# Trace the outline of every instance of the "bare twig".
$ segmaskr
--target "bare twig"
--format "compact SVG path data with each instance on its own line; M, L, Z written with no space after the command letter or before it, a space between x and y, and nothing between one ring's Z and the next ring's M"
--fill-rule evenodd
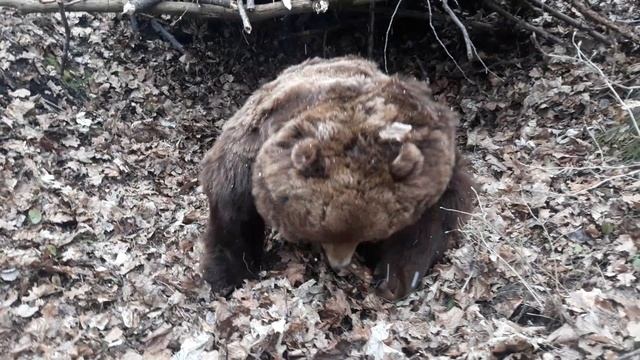
M564 43L561 39L547 32L541 28L532 25L508 12L499 6L492 0L483 0L484 4L491 9L495 11L507 19L513 22L522 28L527 30L538 34L546 39L553 41L559 44Z
M398 1L390 19L386 33L385 37L385 41L383 53L385 72L387 72L388 74L387 59L387 50L389 35L393 22L394 19L402 2L402 0L398 0Z
M429 16L425 12L416 10L396 10L397 4L396 7L392 8L376 6L375 13L392 16L395 11L395 17L400 17L423 20L428 20ZM498 28L491 25L491 24L483 22L471 20L465 20L465 25L475 32L494 32L498 31ZM369 12L369 9L355 8L345 8L340 10L344 11L360 13L365 12ZM432 18L439 21L445 21L445 16L441 15L437 13L432 14Z
M618 102L627 112L634 127L636 131L638 136L640 136L640 127L639 127L634 114L630 107L625 103L614 88L611 82L603 71L588 58L584 54L580 48L579 44L576 44L575 39L576 32L574 31L572 38L572 42L577 52L577 57L584 62L589 65L590 68L598 73Z
M541 309L545 307L541 298L533 288L516 269L495 250L489 245L484 236L484 231L478 231L477 234L484 247L505 265L519 280L536 302ZM457 213L464 214L470 217L478 219L486 226L490 229L494 229L491 223L487 218L487 214L480 198L476 190L471 188L475 195L480 209L480 214L466 212L448 208L440 207L440 209ZM503 235L498 233L498 235L502 237Z
M471 41L468 33L464 25L449 6L448 4L448 0L441 0L443 7L445 11L460 30L462 33L465 43L467 57L470 62L473 58L472 42Z
M618 360L626 360L637 359L640 355L640 348L620 355L618 358Z
M549 245L550 249L550 257L553 262L553 268L554 272L553 276L556 288L556 291L558 291L560 286L565 287L559 282L558 271L558 263L555 252L555 246L554 241L546 226L544 222L543 222L537 217L536 217L531 208L524 198L521 198L521 202L527 207L528 211L531 216L542 228Z
M600 158L602 163L606 163L606 161L604 157L604 153L599 143L589 128L589 127L585 120L583 120L585 127L585 129L588 133L592 140L595 144L598 149L598 154L599 152Z
M636 43L640 44L640 36L634 33L632 29L630 29L623 25L614 23L605 17L593 10L589 8L580 0L571 0L571 4L585 17L606 27L635 42Z
M70 44L70 37L71 33L69 25L66 17L64 0L58 0L57 3L58 3L61 19L65 32L65 36L63 48L63 53L61 61L60 70L60 75L63 76L65 70L68 57L69 48Z
M375 1L371 0L369 4L370 4L369 8L370 16L369 32L368 47L368 56L370 59L373 58L374 42L374 37L375 15Z
M630 177L640 173L640 170L637 170L629 172L609 177L585 188L570 193L565 195L572 196L573 196L593 190L613 180L626 177Z
M547 12L551 15L565 22L570 25L583 30L587 32L595 39L601 42L611 45L615 42L608 38L604 35L589 27L585 24L561 12L556 9L551 7L547 4L540 0L527 0L530 4L538 6L541 10Z
M498 75L491 71L489 69L483 60L478 53L473 43L470 38L465 26L459 19L448 5L448 0L441 0L445 11L454 22L460 29L463 35L466 47L467 57L469 61L473 60L473 53L475 55L484 68L486 73L491 73L497 78L502 80Z
M441 46L442 46L446 53L453 62L458 69L462 74L466 80L473 84L475 84L472 80L467 77L465 73L451 54L446 47L439 37L435 28L432 21L432 13L430 0L426 1L428 7L429 19L429 25L436 39Z
M252 30L252 27L244 7L243 0L238 0L237 3L238 12L243 24L243 28L246 33L250 34Z
M151 19L151 24L154 30L164 39L171 44L174 48L182 53L185 53L185 50L182 44L170 33L155 19Z

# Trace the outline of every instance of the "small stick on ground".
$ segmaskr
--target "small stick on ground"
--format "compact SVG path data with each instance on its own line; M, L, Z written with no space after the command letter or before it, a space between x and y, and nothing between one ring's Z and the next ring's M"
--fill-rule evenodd
M591 28L582 22L575 19L561 12L540 0L525 0L528 2L535 8L535 6L538 6L540 10L548 13L552 16L563 21L572 26L583 30L587 32L595 39L601 42L605 43L609 45L613 45L614 41L610 39L601 33Z
M237 3L238 12L243 24L243 28L246 33L250 34L252 30L252 27L244 7L243 0L238 0Z
M369 4L370 20L369 28L368 49L368 56L370 59L373 58L374 42L374 37L375 15L375 1L371 0Z
M70 43L70 37L71 33L65 11L65 7L64 0L58 0L58 3L60 11L61 20L64 27L65 33L65 38L63 48L63 55L61 60L60 71L60 75L63 77L66 66L68 55Z
M575 38L576 32L574 31L572 38L572 42L576 50L577 54L577 58L585 63L593 70L598 73L618 102L628 114L632 124L638 136L640 136L640 128L633 112L620 96L613 86L611 82L605 73L584 54L581 49L579 45L575 42Z
M441 0L444 10L458 27L461 31L465 42L466 52L468 60L471 61L473 58L472 42L471 41L468 33L464 25L449 6L448 4L448 0Z
M592 10L585 5L582 1L578 0L571 0L571 4L585 17L608 28L633 41L638 44L640 44L640 36L636 35L632 30L623 25L617 24L614 23L605 17Z
M184 54L185 50L182 44L170 33L155 19L151 19L151 24L154 30L164 39L168 42L177 50Z
M495 11L507 19L513 22L520 27L527 30L538 34L546 39L553 41L559 44L564 43L561 39L547 32L541 28L532 25L510 13L505 10L499 6L492 0L483 0L483 2L486 6Z

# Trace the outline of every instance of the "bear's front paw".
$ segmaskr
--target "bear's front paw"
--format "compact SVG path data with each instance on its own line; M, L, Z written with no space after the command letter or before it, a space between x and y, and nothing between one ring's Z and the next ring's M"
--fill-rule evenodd
M213 292L226 296L230 294L234 289L242 285L243 279L255 278L255 273L249 267L249 263L240 259L222 254L204 254L202 260L202 272L204 280L209 283Z
M392 262L381 261L377 265L374 271L373 278L374 285L377 295L389 301L395 301L403 299L413 292L418 286L421 280L424 275L424 271L418 270L418 268L409 264L397 262Z

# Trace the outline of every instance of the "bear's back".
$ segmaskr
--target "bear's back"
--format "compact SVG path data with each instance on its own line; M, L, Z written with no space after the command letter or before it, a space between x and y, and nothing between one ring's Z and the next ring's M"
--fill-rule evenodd
M330 59L313 58L297 65L291 66L280 73L277 78L263 85L250 96L242 107L223 127L224 131L232 129L240 133L260 130L262 140L282 127L291 116L321 103L325 103L334 99L343 102L348 100L373 91L389 81L390 77L379 71L375 63L356 57L341 57Z

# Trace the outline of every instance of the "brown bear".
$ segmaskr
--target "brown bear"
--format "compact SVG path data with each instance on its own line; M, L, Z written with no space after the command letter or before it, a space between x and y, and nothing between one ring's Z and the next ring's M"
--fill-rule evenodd
M447 232L455 230L472 208L471 179L454 145L458 116L445 106L434 101L427 85L412 78L385 75L372 62L353 56L328 59L314 58L285 69L277 78L258 89L223 127L222 132L203 160L200 181L209 200L210 214L204 239L203 274L214 290L231 289L256 274L261 261L266 226L278 231L286 240L296 242L306 241L320 244L331 267L337 270L349 264L356 250L373 267L378 294L390 300L400 299L414 291L424 274L442 255L449 243Z

